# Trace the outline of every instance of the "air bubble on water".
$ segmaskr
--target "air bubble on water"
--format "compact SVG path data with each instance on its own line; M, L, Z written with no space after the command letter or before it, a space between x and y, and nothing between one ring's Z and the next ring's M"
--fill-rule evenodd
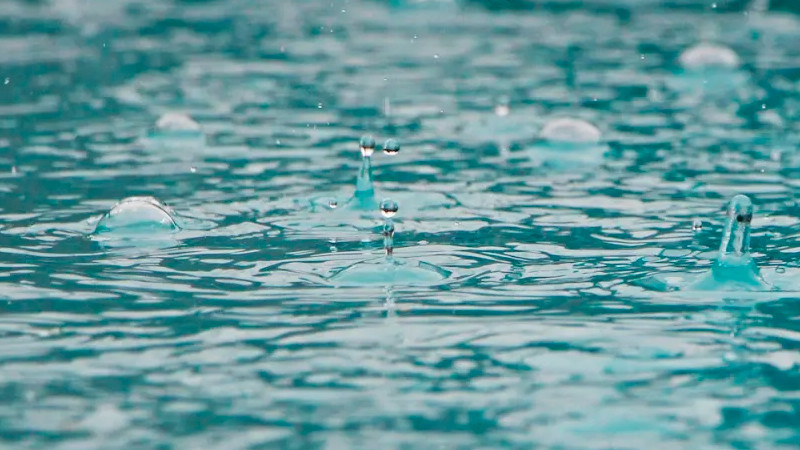
M400 149L400 145L398 141L394 139L387 139L383 146L383 152L388 155L395 155L399 153Z
M779 274L785 273L785 268L783 267L778 267L774 270L778 273L781 273Z
M197 168L193 166L189 168L191 173L195 173L197 172Z
M497 116L502 117L508 116L510 112L510 105L509 107L510 102L508 98L504 96L499 98L495 106L494 111Z
M725 255L729 254L740 255L748 254L750 249L750 231L753 214L753 206L751 201L746 195L736 195L731 200L728 207L726 225L720 249L720 255Z
M167 232L180 230L175 220L170 209L165 205L152 197L129 197L119 202L100 219L95 229L95 233L121 232L143 234L161 231Z
M391 218L395 216L398 211L399 207L397 203L390 199L385 199L381 202L380 207L381 213L385 219Z
M692 223L692 230L694 231L698 231L702 230L703 226L703 224L701 220L699 219L694 219Z
M8 85L10 82L10 78L8 77L7 76L4 80L4 85Z
M328 205L330 209L336 209L338 206L338 200L334 198L330 198L328 202Z
M721 45L709 43L700 43L685 50L679 57L680 64L686 69L701 69L714 67L723 68L737 68L740 64L740 60L736 52L728 47Z
M376 142L373 136L369 135L364 135L360 141L360 149L363 157L370 157L374 152L376 146Z
M199 124L186 114L170 112L161 116L156 123L156 129L161 132L199 132L200 128Z
M599 142L601 138L601 132L597 127L589 122L582 119L566 117L568 118L557 118L552 120L545 125L540 132L540 138L544 139L551 142L557 142L577 144L595 144Z

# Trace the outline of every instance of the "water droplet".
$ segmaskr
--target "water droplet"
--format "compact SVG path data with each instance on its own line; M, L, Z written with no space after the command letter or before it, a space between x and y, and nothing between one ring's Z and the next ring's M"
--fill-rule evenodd
M383 146L383 150L385 154L390 155L395 155L399 153L400 149L400 145L398 141L394 139L387 139Z
M398 211L399 207L397 203L390 199L384 199L380 205L380 209L383 217L387 218L391 218L395 216Z
M197 168L193 166L190 168L190 172L192 173L196 173L197 172Z
M725 46L708 43L701 43L687 49L681 54L679 59L682 66L687 69L702 69L712 67L735 68L741 64L738 55L731 49Z
M7 76L4 80L4 85L8 85L10 82L10 78L8 77Z
M703 224L701 220L699 219L694 219L692 225L692 230L696 232L702 230L703 226Z
M369 135L364 135L360 141L360 149L363 157L370 157L374 152L376 146L376 142L373 136Z
M338 203L337 199L333 198L332 198L330 199L329 200L328 205L330 209L335 209L338 207Z
M540 133L540 138L553 142L557 142L579 144L595 144L599 142L601 138L601 132L596 126L582 119L566 117L553 119L544 126Z

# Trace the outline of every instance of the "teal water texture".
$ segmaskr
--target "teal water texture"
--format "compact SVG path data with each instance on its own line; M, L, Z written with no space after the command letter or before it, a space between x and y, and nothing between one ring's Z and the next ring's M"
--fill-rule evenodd
M795 448L800 439L800 282L799 136L800 98L800 18L792 2L610 0L554 1L8 0L0 3L0 399L0 447L40 449L487 448L615 449L672 448ZM729 200L743 193L752 201L747 255L722 256ZM393 253L385 255L389 227L377 209L386 196L400 205L391 222ZM373 135L376 149L364 170L358 140ZM396 156L382 152L387 138L401 145ZM745 233L731 225L732 242L745 242Z

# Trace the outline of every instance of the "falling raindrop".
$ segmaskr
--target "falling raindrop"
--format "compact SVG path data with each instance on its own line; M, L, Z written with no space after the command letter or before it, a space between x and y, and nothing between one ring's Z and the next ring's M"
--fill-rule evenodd
M383 152L388 155L394 155L398 154L400 150L400 146L397 140L393 139L387 139L383 146Z

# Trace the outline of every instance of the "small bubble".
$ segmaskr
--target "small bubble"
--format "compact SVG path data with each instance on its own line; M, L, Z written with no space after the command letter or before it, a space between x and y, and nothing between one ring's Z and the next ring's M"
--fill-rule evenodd
M716 9L717 7L717 3L712 3L711 6L712 9Z
M335 209L338 207L338 203L337 199L333 198L332 198L330 199L329 200L328 205L330 209Z
M494 111L497 116L504 117L510 114L509 99L506 97L501 97L498 101L497 105L495 106Z
M8 77L7 76L4 80L4 85L8 85L10 82L10 78Z
M434 59L439 59L439 55L438 54L434 54Z
M540 137L545 140L552 142L579 144L596 144L600 142L601 138L601 132L596 126L589 122L582 119L567 117L556 118L546 123L540 132Z
M390 155L394 155L398 154L400 150L400 146L397 140L393 139L387 139L383 146L383 150L385 154Z
M166 132L189 132L200 131L200 127L199 124L187 115L179 113L174 113L170 112L163 115L156 121L156 127L159 131Z
M692 230L694 231L698 231L702 230L703 226L703 224L701 220L699 219L694 219L692 225Z
M786 272L784 267L778 267L777 269L776 267L776 272L781 274Z
M390 199L385 199L380 203L380 208L382 215L386 218L390 218L396 215L399 208L398 204L394 201Z
M376 146L376 142L374 138L370 135L364 135L360 141L360 149L363 157L370 157L374 152Z
M323 105L320 101L317 106L319 108L317 109L322 109L323 107Z
M190 172L192 173L196 173L197 172L197 168L193 166L190 168Z

